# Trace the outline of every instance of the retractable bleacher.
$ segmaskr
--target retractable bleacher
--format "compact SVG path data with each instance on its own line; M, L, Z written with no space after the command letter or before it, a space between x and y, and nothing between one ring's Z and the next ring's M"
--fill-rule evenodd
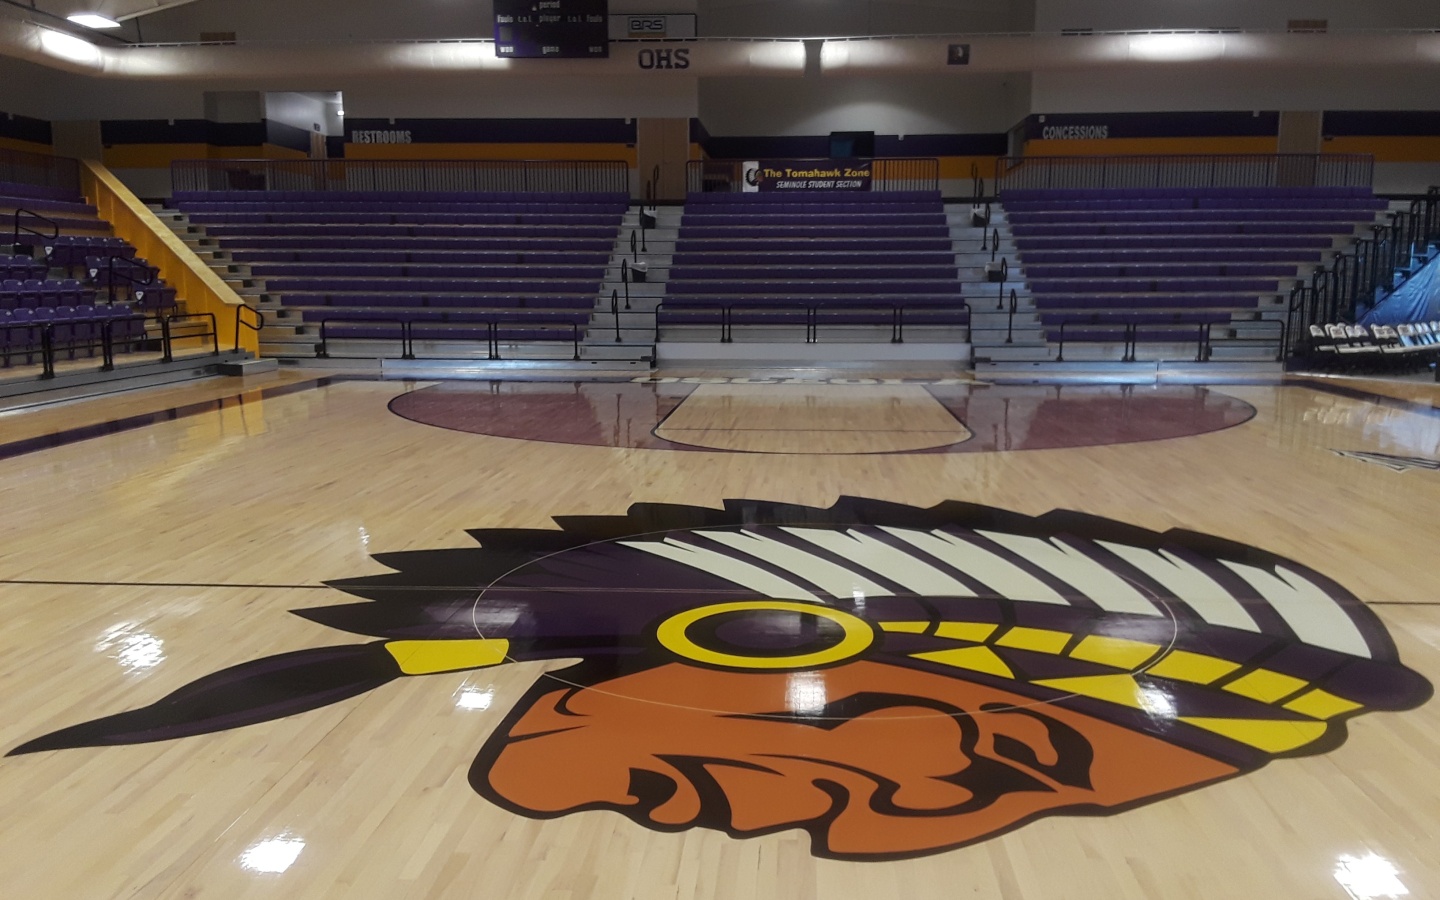
M970 316L961 289L947 217L938 191L691 193L686 202L664 301L656 320L662 341L797 341L827 341L863 342L909 340L966 341Z
M207 191L177 193L171 201L257 283L267 306L279 306L275 324L294 326L298 339L281 355L316 356L317 343L345 342L347 356L395 356L396 341L410 340L417 356L475 356L475 348L498 342L541 346L541 355L571 356L588 323L630 198L614 192L476 192Z
M1371 225L1386 204L1366 188L1169 188L1066 190L1006 190L1001 197L1046 339L1073 356L1075 344L1123 345L1130 358L1194 357L1239 360L1276 360L1281 350L1285 295L1297 279L1355 236L1358 227Z

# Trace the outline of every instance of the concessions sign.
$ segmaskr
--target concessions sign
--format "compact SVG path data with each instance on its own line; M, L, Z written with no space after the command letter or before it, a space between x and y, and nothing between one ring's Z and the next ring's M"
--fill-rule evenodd
M873 160L851 159L829 160L776 160L748 161L743 164L743 191L748 192L793 191L868 191L872 189L873 171Z

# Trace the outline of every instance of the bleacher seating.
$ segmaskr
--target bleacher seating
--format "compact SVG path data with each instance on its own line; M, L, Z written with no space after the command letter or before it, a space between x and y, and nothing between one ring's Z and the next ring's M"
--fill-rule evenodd
M938 191L858 193L692 193L687 200L658 324L663 330L691 326L787 326L786 335L799 325L807 326L807 337L847 333L833 328L839 325L861 335L865 329L889 331L898 326L948 330L951 339L969 324L946 214ZM764 332L751 329L752 337L764 337Z
M315 326L325 321L326 338L397 340L407 325L417 342L476 341L572 341L587 325L630 198L624 194L571 192L501 193L378 192L362 193L221 191L180 193L170 201L260 282L268 295L279 298L283 313Z
M1370 223L1385 204L1365 188L1174 188L1093 190L1012 190L1001 195L1046 339L1053 342L1156 343L1189 344L1206 353L1217 341L1254 344L1254 352L1274 356L1280 345L1281 298L1305 267L1321 263L1322 254Z
M97 355L108 336L115 352L136 351L146 336L145 313L161 313L176 309L175 291L154 279L154 269L136 258L135 248L109 233L111 228L83 198L62 189L0 182L0 213L9 229L7 238L13 253L0 254L0 367L35 364L45 342L45 332L58 359ZM119 271L113 287L109 282L111 271ZM32 212L39 217L15 214L21 210ZM124 262L109 263L112 256Z

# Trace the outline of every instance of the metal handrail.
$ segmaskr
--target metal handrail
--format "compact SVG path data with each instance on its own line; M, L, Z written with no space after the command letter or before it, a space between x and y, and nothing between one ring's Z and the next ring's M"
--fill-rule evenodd
M241 338L240 338L242 326L258 333L266 326L266 319L262 311L246 304L242 304L236 307L235 324L235 340L234 349L237 353L240 349ZM246 321L242 314L247 310L253 313L257 321L253 323Z
M42 372L39 377L44 380L56 378L56 345L54 329L57 325L70 325L81 324L99 327L100 341L69 341L64 345L73 355L76 350L101 350L101 371L109 372L115 369L114 337L113 326L120 322L144 322L146 317L139 315L128 315L117 317L79 317L63 321L25 322L0 323L0 331L8 335L16 331L37 333L39 337ZM24 352L27 365L33 357L34 351L33 345L27 340L21 347L13 352ZM4 357L8 364L12 351L7 337ZM173 360L173 353L167 352L167 361Z
M1120 328L1122 332L1122 362L1135 362L1138 345L1138 329L1141 323L1121 321L1106 322L1102 317L1117 318L1131 314L1125 313L1092 313L1086 318L1061 320L1056 362L1064 362L1065 331L1068 326L1099 326L1109 328ZM1170 328L1196 328L1197 362L1209 361L1210 353L1210 323L1178 322L1167 322L1145 323L1147 327Z
M994 180L997 193L1017 189L1057 189L1320 186L1369 188L1373 183L1374 157L1363 154L1216 154L1001 157L995 161Z
M19 252L20 246L20 236L22 232L35 235L43 240L47 239L53 241L58 239L60 228L56 221L26 208L17 208L13 216L12 252ZM21 224L22 214L42 222L50 226L50 231L48 235L32 228Z
M399 325L401 330L402 358L407 360L414 359L410 320L400 318L367 318L344 316L328 316L320 321L319 335L320 343L316 350L317 358L329 358L328 346L329 338L327 328L332 323L379 323Z
M215 314L207 312L178 313L167 316L160 317L164 349L163 356L163 362L173 362L173 336L172 327L178 321L196 319L208 319L210 323L209 331L184 335L186 337L210 337L212 345L211 355L219 355L218 336L218 329Z
M1012 288L1010 294L1010 298L1008 315L1006 344L1013 344L1013 324L1018 302L1016 289Z
M1005 299L1005 285L1008 279L1008 258L1001 258L1001 264L999 286L999 300L996 307L997 311L1003 311Z
M1247 324L1266 326L1273 325L1279 329L1279 349L1275 360L1282 361L1286 358L1289 338L1289 329L1285 320L1260 318L1251 320ZM1258 337L1248 338L1235 336L1228 339L1232 342L1258 343L1263 342L1269 342L1269 337ZM1208 360L1211 348L1210 336L1207 332L1206 357Z
M81 191L78 160L72 158L0 148L0 182L34 186L59 188L78 195Z
M416 326L452 324L438 319L413 319L398 317L363 317L342 315L338 316L328 316L320 322L320 343L316 350L317 358L329 358L328 345L330 337L328 327L330 323L368 324L372 323L395 324L400 326L403 360L415 360L414 345L416 339ZM506 323L534 327L535 323L498 313L468 324L484 324L486 332L487 357L491 360L500 360L500 330ZM571 328L572 356L574 360L580 360L581 328L579 322L558 323Z
M889 310L891 314L891 343L904 343L904 316L907 306L899 303L879 303L869 306L849 306L841 308L834 308L811 302L801 303L773 303L753 306L741 305L745 311L758 313L803 311L805 315L806 343L817 343L821 314L825 312L841 314L858 310ZM677 311L711 312L717 311L721 312L720 330L720 343L733 343L734 311L737 304L733 302L717 302L702 304L686 304ZM666 311L675 312L677 308L666 310L663 301L654 309L654 343L660 343L661 313ZM968 302L961 301L960 307L965 311L967 325L973 320L973 312Z
M630 272L628 260L622 258L621 263L621 278L624 290L624 307L627 311L631 309L630 294L629 288L630 280Z
M116 289L117 277L122 278L130 285L132 294L136 285L144 286L153 285L156 279L157 272L147 264L143 264L132 258L112 254L107 257L106 269L107 273L107 292L109 304L113 306L116 301ZM116 266L118 260L130 268L130 272L116 272ZM130 273L137 269L143 271L146 276L142 278Z

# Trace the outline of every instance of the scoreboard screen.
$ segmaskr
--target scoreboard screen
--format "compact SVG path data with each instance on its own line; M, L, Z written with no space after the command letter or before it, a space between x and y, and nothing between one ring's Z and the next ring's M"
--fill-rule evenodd
M608 0L494 0L496 56L504 58L608 58Z

